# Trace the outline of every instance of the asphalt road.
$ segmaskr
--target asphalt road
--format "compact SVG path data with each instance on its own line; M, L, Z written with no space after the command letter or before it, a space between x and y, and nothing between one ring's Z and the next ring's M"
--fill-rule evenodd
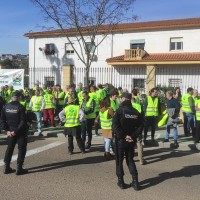
M14 174L5 175L0 171L0 200L7 200L20 199L27 200L53 199L78 200L117 200L139 199L158 200L167 200L171 199L176 200L200 200L200 191L199 187L200 179L200 166L199 151L191 149L192 142L191 138L180 137L180 149L171 149L169 145L160 143L165 130L157 131L158 146L145 148L144 151L145 158L148 163L144 166L140 165L137 156L137 152L135 159L139 174L139 178L141 190L137 192L129 187L125 190L121 190L116 186L117 180L115 173L115 164L114 160L109 161L105 161L103 157L103 139L100 137L94 137L93 141L93 145L90 151L83 155L78 149L75 140L75 153L71 156L67 154L67 148L66 139L60 134L56 137L56 132L61 133L62 131L57 128L53 130L46 130L42 139L36 135L29 137L28 150L25 162L25 168L29 168L29 174L21 176L17 176ZM6 147L6 140L0 138L0 160L2 161ZM126 166L125 168L125 181L128 185L131 181L131 177ZM12 167L16 168L16 161L12 161ZM1 165L0 169L2 172L3 168ZM14 153L17 154L17 147Z

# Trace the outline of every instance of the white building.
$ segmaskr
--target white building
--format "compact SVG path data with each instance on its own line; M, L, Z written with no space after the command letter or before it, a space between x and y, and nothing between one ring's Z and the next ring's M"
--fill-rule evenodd
M181 88L182 92L186 92L187 87L192 87L200 90L200 18L192 18L190 19L166 20L162 21L140 22L129 23L123 24L119 24L116 28L102 43L95 51L96 60L92 62L90 73L90 78L95 84L100 83L110 83L117 87L120 86L129 90L134 87L138 87L143 90L147 90L156 85L177 87ZM64 65L73 65L74 69L74 83L84 82L84 66L68 43L67 39L62 35L62 31L56 31L38 32L25 34L26 37L29 37L29 52L30 84L31 88L36 81L42 84L47 83L63 83L62 76L62 69ZM104 35L101 31L95 40L101 40ZM77 44L73 44L77 47L77 51L80 51ZM45 48L50 50L45 54Z

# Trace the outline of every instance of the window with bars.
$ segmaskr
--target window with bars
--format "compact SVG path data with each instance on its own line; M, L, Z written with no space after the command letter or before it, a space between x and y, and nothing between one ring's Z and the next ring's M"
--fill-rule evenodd
M169 87L177 88L175 87L181 87L182 81L182 79L169 79Z
M134 79L132 80L133 84L133 88L137 88L138 89L142 92L145 92L145 84L146 80L144 79Z
M53 87L55 84L55 77L44 77L44 82L47 87Z

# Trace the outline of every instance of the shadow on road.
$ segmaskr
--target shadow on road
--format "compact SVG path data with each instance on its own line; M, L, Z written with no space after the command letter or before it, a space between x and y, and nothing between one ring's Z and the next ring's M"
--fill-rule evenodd
M162 148L164 149L156 149L144 151L144 157L148 156L152 156L144 159L147 161L147 164L151 164L157 162L158 162L171 158L176 158L186 156L197 153L200 153L197 151L178 151L177 149L175 150L170 150L166 148ZM156 154L164 153L166 152L167 154L162 155L158 155Z
M167 172L159 174L157 177L150 178L140 182L141 188L142 190L147 188L152 187L161 183L169 179L176 178L186 177L190 177L195 176L200 174L200 165L195 165L193 166L186 166L179 170L171 172Z
M72 160L61 162L53 163L39 166L30 168L27 170L29 170L29 174L32 173L36 173L41 172L48 171L56 169L63 168L71 166L80 165L89 164L93 164L105 162L105 160L103 156L95 156L91 157L86 157L82 159Z

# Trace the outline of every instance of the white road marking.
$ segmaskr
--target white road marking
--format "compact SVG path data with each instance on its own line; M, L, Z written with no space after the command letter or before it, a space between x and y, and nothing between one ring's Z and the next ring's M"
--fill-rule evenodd
M37 148L27 151L26 156L26 157L42 152L52 148L56 147L65 143L66 142L62 142L56 141L58 142L51 143L47 145ZM10 162L13 162L17 160L17 156L19 155L13 155L12 157L12 161ZM0 166L3 166L4 164L4 162L2 158L0 161Z

